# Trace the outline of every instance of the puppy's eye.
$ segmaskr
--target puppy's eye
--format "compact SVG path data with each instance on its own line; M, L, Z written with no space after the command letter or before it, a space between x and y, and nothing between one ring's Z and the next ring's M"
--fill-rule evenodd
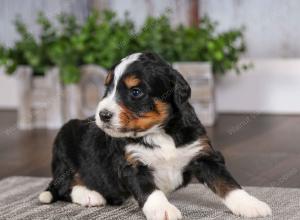
M141 89L136 87L134 89L133 87L130 91L131 96L135 98L139 98L143 96L143 93Z

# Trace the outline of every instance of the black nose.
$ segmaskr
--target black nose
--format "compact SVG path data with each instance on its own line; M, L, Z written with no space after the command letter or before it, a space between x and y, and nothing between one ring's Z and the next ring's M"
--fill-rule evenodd
M113 115L114 114L109 111L105 109L101 111L100 111L99 115L101 120L104 122L109 122Z

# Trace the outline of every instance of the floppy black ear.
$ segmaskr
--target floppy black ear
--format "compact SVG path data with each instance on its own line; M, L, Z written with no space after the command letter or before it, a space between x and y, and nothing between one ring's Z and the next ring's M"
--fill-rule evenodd
M188 83L178 71L174 70L175 76L174 94L174 101L177 106L178 107L187 102L191 95L191 89Z

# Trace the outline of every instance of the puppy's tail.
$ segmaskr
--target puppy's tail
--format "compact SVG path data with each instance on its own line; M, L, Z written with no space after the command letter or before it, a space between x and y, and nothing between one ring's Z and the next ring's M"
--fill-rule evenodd
M41 203L47 204L52 203L58 200L58 194L57 190L54 185L55 185L53 181L54 180L52 180L46 190L40 193L38 198Z

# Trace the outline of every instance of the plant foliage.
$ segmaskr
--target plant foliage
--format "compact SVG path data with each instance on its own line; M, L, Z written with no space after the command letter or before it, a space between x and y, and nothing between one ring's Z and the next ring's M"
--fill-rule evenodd
M77 83L80 79L80 75L79 66L86 64L94 64L109 68L123 57L131 53L139 51L153 51L159 54L169 62L182 61L207 61L212 63L214 73L224 73L229 70L234 69L239 73L242 67L246 70L247 66L238 67L238 61L240 56L246 50L242 29L237 29L219 33L216 31L217 24L213 22L207 17L202 18L200 27L188 27L182 26L172 27L166 14L156 18L152 17L147 18L143 26L138 30L136 30L134 24L126 15L124 20L117 19L115 12L105 11L100 13L93 11L86 19L83 23L78 22L75 16L66 14L62 14L58 16L56 25L40 12L36 19L40 29L40 34L36 37L30 32L20 18L16 18L15 25L16 29L20 37L15 43L13 47L9 48L0 45L0 65L4 66L8 74L12 74L19 65L28 65L32 67L35 75L43 75L47 69L53 66L58 66L60 69L60 74L62 82L67 84L72 83Z
M217 23L212 21L207 17L202 18L200 27L192 27L178 26L172 29L169 19L165 14L157 18L149 17L146 21L144 26L139 33L137 37L139 48L143 50L153 50L160 54L170 62L183 61L208 61L212 63L214 73L217 74L224 73L229 70L234 69L239 73L243 69L247 69L248 65L238 67L238 61L241 55L245 52L246 48L243 36L243 29L236 29L220 33L216 32Z

